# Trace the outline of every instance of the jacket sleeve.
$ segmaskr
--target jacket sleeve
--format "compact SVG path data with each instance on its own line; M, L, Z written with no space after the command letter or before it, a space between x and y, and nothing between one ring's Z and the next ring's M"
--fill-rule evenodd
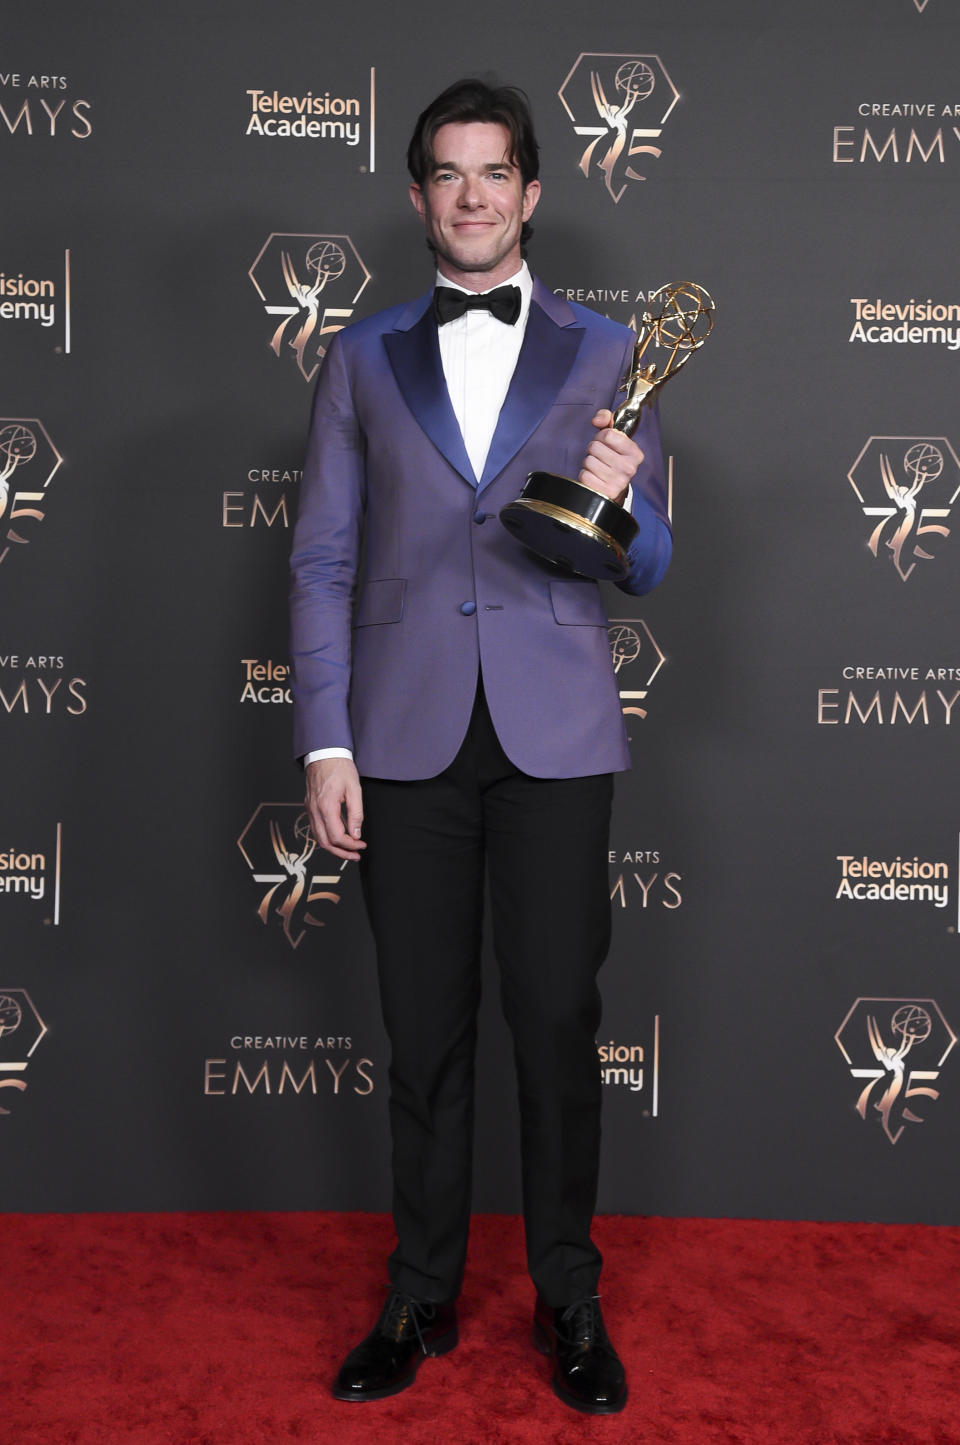
M295 757L326 747L354 748L348 710L351 658L351 632L365 502L365 443L355 411L342 336L335 336L319 373L312 412L291 559L291 651Z
M622 590L633 595L643 595L653 590L663 578L672 556L672 529L668 513L667 493L657 405L654 400L653 406L643 407L640 423L633 438L644 453L644 460L632 480L632 514L640 529L628 552L628 576L615 584ZM624 361L627 366L632 358L632 340Z

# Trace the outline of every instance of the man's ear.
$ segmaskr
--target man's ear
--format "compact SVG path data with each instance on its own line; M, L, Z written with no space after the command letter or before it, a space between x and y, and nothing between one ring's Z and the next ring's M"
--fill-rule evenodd
M409 194L411 202L422 221L425 217L426 205L420 186L415 183L411 183L409 187Z
M524 190L521 215L523 221L529 220L540 198L541 188L539 180L531 180Z

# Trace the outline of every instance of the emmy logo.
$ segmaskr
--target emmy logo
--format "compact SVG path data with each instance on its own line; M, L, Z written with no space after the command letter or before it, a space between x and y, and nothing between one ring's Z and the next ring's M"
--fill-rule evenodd
M61 459L42 425L34 419L0 419L0 518L8 523L2 540L6 544L0 552L0 563L6 558L12 544L24 545L29 541L13 523L22 523L24 519L43 521L44 490L61 464ZM13 486L14 475L19 471L39 462L43 465L43 454L52 463L37 490L25 490L19 485ZM32 476L38 475L35 464Z
M0 430L0 518L5 514L9 493L9 481L18 466L33 459L36 455L37 445L35 434L27 426L17 423L13 423Z
M331 240L321 240L308 249L305 259L305 270L312 281L302 282L298 279L289 251L282 252L281 263L284 281L296 308L280 323L271 341L271 347L279 358L284 334L288 327L295 331L287 343L295 353L298 368L306 380L310 381L318 368L319 361L308 371L304 364L304 355L308 343L319 322L319 298L328 282L342 276L346 268L346 257L341 247Z
M619 202L629 182L647 179L633 164L641 156L660 158L661 148L653 142L659 139L665 122L680 96L657 55L617 55L582 53L561 86L559 97L574 124L576 134L588 140L577 164L587 179L595 169L603 173L605 190L615 204ZM642 111L642 118L654 124L636 125L637 114Z
M27 1085L23 1077L9 1077L25 1073L29 1059L47 1030L26 991L18 988L0 988L0 1090L12 1089L20 1093L25 1092ZM0 1116L9 1116L9 1109L0 1106Z
M308 817L304 812L297 820L294 827L294 837L300 851L287 848L277 819L271 819L269 825L270 839L276 861L284 871L284 876L267 891L257 912L262 922L266 923L271 907L275 906L276 913L283 921L283 932L291 946L296 946L291 930L291 920L307 888L306 864L317 846L310 830Z
M0 1039L16 1031L22 1022L22 1010L16 999L9 995L4 994L0 996Z
M268 926L272 917L281 920L283 934L292 948L297 948L305 935L306 927L323 927L325 922L312 911L312 905L323 902L337 904L340 896L334 889L339 886L346 863L334 875L314 874L308 867L318 845L311 832L308 816L300 804L260 804L237 841L256 883L267 886L256 911L262 923Z
M938 1100L941 1092L932 1086L938 1079L942 1065L957 1039L934 1000L858 999L835 1036L854 1079L865 1080L855 1106L861 1119L876 1118L889 1142L896 1145L907 1124L921 1124L924 1118L916 1113L911 1101L923 1098ZM874 1060L869 1064L854 1066L855 1055ZM870 1053L863 1048L864 1036Z
M639 656L641 649L641 641L640 636L636 629L626 624L618 624L608 629L615 674L619 675L620 670L623 665L636 660Z
M902 580L906 580L916 563L912 562L905 572L902 563L902 554L904 546L917 524L917 497L925 484L938 478L943 470L943 455L932 442L919 442L908 449L903 461L904 470L908 479L907 484L897 483L892 465L885 453L880 456L881 479L885 492L901 515L895 530L885 544L892 554L892 560ZM881 535L889 520L885 518L874 531L869 541L870 550L876 557ZM941 525L925 524L922 530L948 536L950 529ZM933 561L933 555L917 544L913 548L913 557Z
M626 181L616 190L615 177L617 165L628 145L627 118L637 101L648 99L654 91L656 80L654 71L644 60L634 59L623 62L616 72L613 86L620 103L614 104L607 99L599 72L591 69L590 78L592 95L599 115L609 130L606 136L598 136L586 147L580 162L580 169L587 177L596 152L602 141L608 141L607 148L597 160L598 168L604 173L606 188L614 203L618 202L626 187ZM628 163L623 169L626 179L645 180ZM651 148L651 152L659 156L659 148Z
M0 999L0 1039L13 1033L19 1028L22 1021L22 1010L16 999L7 994L1 994ZM26 1083L21 1079L6 1079L0 1078L0 1088L12 1088L22 1092L27 1088ZM10 1110L0 1107L0 1115L9 1115Z
M269 317L277 319L269 344L276 357L293 355L297 370L306 382L312 382L325 355L330 338L350 320L356 302L371 277L348 237L274 233L267 239L249 272Z
M903 1122L894 1134L891 1130L891 1112L904 1090L905 1077L904 1060L914 1044L929 1039L932 1027L931 1017L926 1010L915 1004L906 1004L897 1009L890 1020L891 1031L900 1043L895 1046L884 1043L876 1018L871 1015L867 1019L868 1036L871 1048L883 1071L864 1088L857 1102L857 1112L865 1119L870 1095L878 1084L885 1084L884 1089L873 1102L873 1107L880 1115L884 1132L894 1144L905 1126ZM923 1094L933 1099L939 1098L939 1091L925 1086L916 1086L905 1091L901 1115L904 1121L920 1123L921 1119L906 1106L905 1099ZM920 1072L919 1077L927 1077L926 1072Z
M12 422L0 432L0 518L7 509L7 498L10 492L10 478L22 462L31 461L36 457L36 437L28 426L23 426L18 422Z
M872 437L847 475L867 517L875 522L867 542L869 552L876 558L886 554L902 582L910 578L919 561L935 561L929 538L949 538L952 529L946 524L960 488L960 464L947 438ZM869 493L882 500L881 505L868 505Z
M648 710L643 706L653 682L666 660L646 622L641 619L618 619L610 619L608 635L614 672L617 677L623 715L646 718Z

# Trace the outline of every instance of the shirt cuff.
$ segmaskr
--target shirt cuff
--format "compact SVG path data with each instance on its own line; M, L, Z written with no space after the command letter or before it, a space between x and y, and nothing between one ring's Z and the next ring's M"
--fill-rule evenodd
M304 767L315 761L331 758L343 758L353 761L353 755L351 751L345 748L333 747L308 752L304 757L303 761Z

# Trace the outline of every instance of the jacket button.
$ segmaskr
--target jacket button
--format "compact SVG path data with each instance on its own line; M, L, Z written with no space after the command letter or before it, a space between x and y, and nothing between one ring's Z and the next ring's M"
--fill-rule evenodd
M464 601L460 606L460 613L465 616L471 616L475 614L476 610L476 603L473 601Z
M484 523L488 514L479 508L473 515L473 521L478 524Z

